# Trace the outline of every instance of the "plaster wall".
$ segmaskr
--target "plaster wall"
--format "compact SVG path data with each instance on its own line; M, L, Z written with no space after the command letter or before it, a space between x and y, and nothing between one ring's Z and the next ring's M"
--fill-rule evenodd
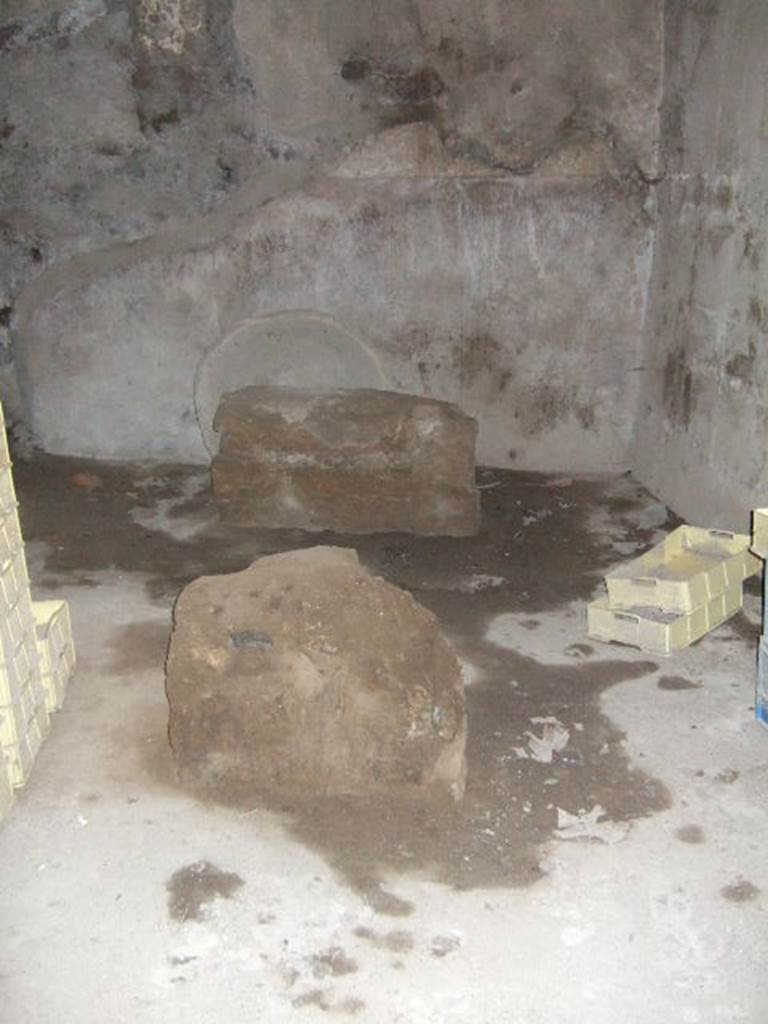
M6 402L36 442L51 451L117 457L207 458L194 390L199 367L253 319L293 313L315 318L370 354L379 385L449 398L481 419L479 459L496 465L581 470L626 468L639 386L643 321L654 223L651 177L656 173L661 42L660 4L642 1L457 4L450 0L355 5L355 18L340 0L210 3L200 0L34 4L18 1L0 32L0 85L4 84L3 193ZM313 348L310 331L293 362L304 383L328 375L323 344ZM275 379L275 355L259 344L255 330L251 366L238 362L240 379Z
M768 226L768 67L764 59L768 33L768 7L758 0L727 2L667 3L665 79L662 116L662 181L658 189L659 217L649 301L647 345L634 465L639 478L690 522L749 531L749 509L768 503L768 395L765 384L768 374L768 267L766 249Z

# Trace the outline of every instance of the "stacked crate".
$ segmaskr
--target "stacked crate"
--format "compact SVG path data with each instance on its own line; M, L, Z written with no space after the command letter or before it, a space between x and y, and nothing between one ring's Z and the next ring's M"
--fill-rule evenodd
M13 801L13 790L26 783L37 754L49 730L49 714L60 707L68 681L74 666L74 651L67 604L62 601L32 602L29 579L2 412L0 406L0 821Z
M32 610L35 620L36 635L41 665L41 676L45 694L46 710L51 713L61 708L68 683L74 669L75 657L68 607L67 602L60 600L32 602Z
M0 773L14 789L26 781L36 756L49 729L49 717L46 705L27 568L4 426L0 418L0 756L2 761ZM7 802L7 788L3 785Z
M764 572L763 581L763 623L758 650L758 670L755 707L755 717L761 723L768 728L768 625L768 573ZM752 520L752 540L751 551L764 561L768 556L768 508L753 509Z
M657 655L666 655L699 639L730 617L742 607L742 581L760 570L761 562L749 552L750 537L725 531L702 529L685 525L672 532L655 548L605 577L608 596L588 605L588 634L595 639L624 643Z

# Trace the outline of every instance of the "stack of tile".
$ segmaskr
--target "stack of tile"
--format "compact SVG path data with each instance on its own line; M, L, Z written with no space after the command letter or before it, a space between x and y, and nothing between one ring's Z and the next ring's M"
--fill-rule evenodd
M726 620L742 607L742 581L760 570L761 562L749 552L750 537L725 531L703 529L685 525L670 533L663 542L642 556L619 568L605 577L608 596L588 605L588 634L594 639L624 643L657 655L666 655L699 639Z
M66 685L74 665L74 650L66 602L32 602L29 579L2 413L0 407L0 820L13 801L13 790L26 782L37 754L50 729L49 713L61 706Z
M763 625L758 650L758 671L755 706L755 717L762 724L768 728L768 625L768 573L764 572L763 583L764 592L763 599ZM751 551L764 561L768 556L768 508L753 509L752 520L752 538Z
M32 609L35 620L36 635L41 664L42 682L44 687L46 708L51 713L61 708L68 683L74 669L75 657L68 607L67 602L60 600L32 602Z
M26 561L4 428L0 422L0 752L2 760L0 775L4 775L12 788L22 785L27 779L36 755L49 729L49 719L45 699ZM7 788L3 785L6 807L8 803Z

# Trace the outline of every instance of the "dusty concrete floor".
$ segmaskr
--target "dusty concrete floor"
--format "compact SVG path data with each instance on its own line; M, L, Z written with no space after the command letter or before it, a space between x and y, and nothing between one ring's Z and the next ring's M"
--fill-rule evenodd
M12 1022L247 1022L344 1018L385 1022L478 1022L482 1024L766 1021L768 1005L763 979L766 942L768 735L752 722L754 651L760 611L756 587L747 597L746 611L692 649L666 661L585 640L584 606L606 568L657 540L671 524L668 512L627 478L569 480L519 473L483 473L484 529L472 540L416 539L398 535L353 539L219 528L202 472L181 467L129 467L41 457L15 466L35 593L70 600L79 657L78 671L29 782L0 832L1 1020ZM163 667L173 601L183 583L199 574L237 570L262 553L336 540L357 547L364 562L435 610L464 660L470 721L468 794L462 806L432 811L341 801L270 807L185 793L174 781L167 743ZM597 840L567 840L557 834L557 807L576 814L599 804L616 825ZM550 765L519 756L545 716L556 716L570 732L569 743Z

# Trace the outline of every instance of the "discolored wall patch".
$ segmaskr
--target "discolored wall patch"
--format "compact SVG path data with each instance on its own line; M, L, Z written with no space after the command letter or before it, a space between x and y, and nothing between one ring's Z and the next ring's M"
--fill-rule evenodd
M694 379L686 349L681 347L669 353L666 359L663 372L663 403L670 422L678 428L687 429L690 425L695 403Z

